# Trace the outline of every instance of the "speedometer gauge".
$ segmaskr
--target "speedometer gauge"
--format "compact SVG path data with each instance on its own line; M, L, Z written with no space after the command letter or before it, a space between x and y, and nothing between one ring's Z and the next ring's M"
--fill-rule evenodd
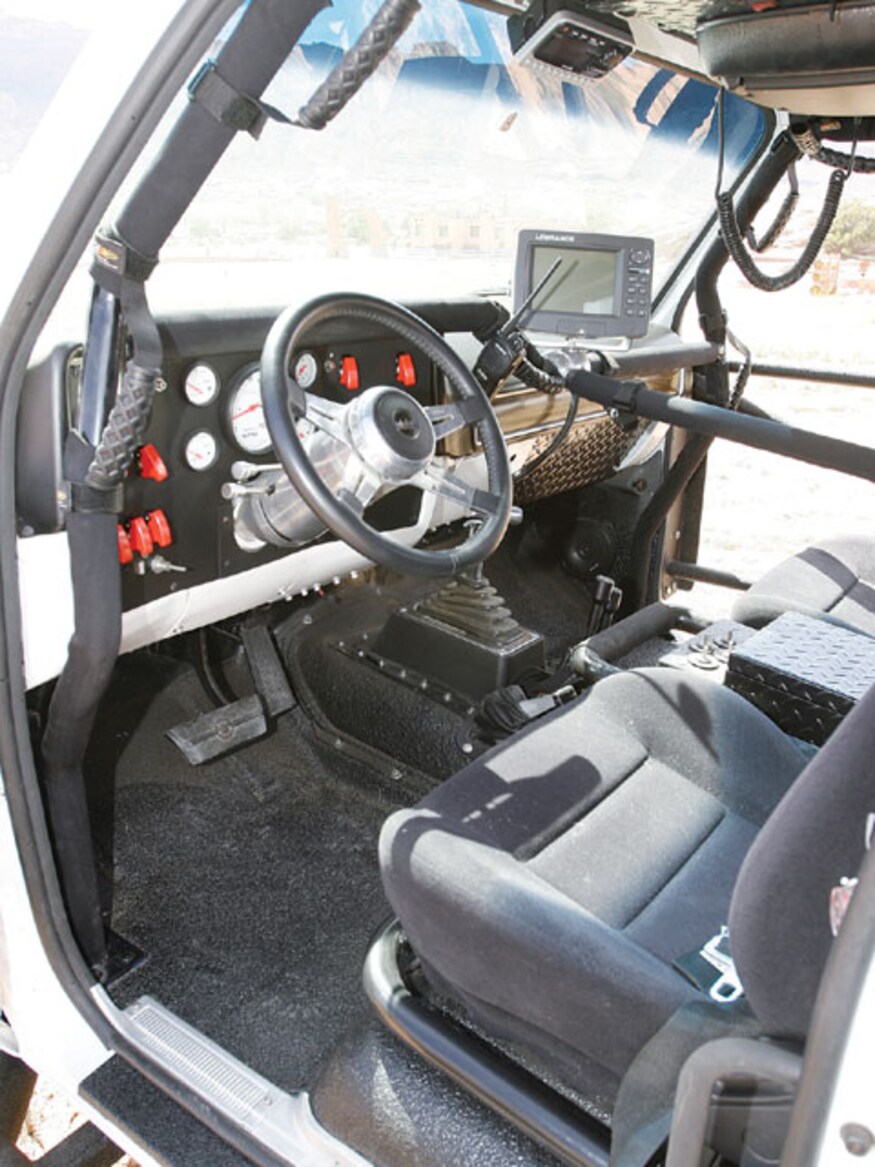
M256 365L238 384L231 394L229 406L229 422L232 437L241 450L247 454L254 455L265 453L271 448L271 441L264 416L262 402L260 372Z

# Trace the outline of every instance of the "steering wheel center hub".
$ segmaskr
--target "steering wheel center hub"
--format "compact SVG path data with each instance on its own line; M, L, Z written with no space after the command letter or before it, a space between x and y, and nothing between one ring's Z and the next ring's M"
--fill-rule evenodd
M368 390L350 404L348 415L348 431L355 451L362 461L385 480L393 482L402 482L410 478L428 465L435 453L435 437L431 421L417 401L402 391L391 387L376 387Z

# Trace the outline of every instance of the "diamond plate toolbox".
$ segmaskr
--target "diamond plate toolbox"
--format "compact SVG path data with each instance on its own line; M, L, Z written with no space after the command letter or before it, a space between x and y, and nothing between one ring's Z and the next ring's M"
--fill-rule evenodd
M785 731L808 742L821 745L875 680L875 639L825 621L795 613L786 613L745 641L730 656L726 680L727 685L755 704Z

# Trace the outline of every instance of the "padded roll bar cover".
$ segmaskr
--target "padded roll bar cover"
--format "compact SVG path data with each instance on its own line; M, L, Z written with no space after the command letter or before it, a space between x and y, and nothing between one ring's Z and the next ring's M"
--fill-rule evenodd
M589 638L586 645L605 661L613 662L651 637L663 635L673 628L679 616L683 614L682 610L667 604L657 602L645 607Z
M567 377L568 388L575 394L604 406L608 410L627 411L633 416L662 421L693 432L721 438L869 480L875 482L875 452L871 448L804 430L779 422L741 415L737 411L651 390L642 382L612 380L605 376L578 369Z
M214 118L201 104L189 101L153 164L149 167L115 222L119 236L142 254L155 257L237 132ZM261 0L246 7L238 25L217 56L216 64L227 84L252 97L259 99L301 35L316 14L328 5L329 0Z
M840 19L835 19L833 5L820 2L781 7L758 13L731 11L700 24L697 30L697 45L706 70L710 76L735 79L741 77L747 89L805 83L815 73L820 82L834 72L843 74L855 69L871 69L875 63L875 6L868 0L843 0Z

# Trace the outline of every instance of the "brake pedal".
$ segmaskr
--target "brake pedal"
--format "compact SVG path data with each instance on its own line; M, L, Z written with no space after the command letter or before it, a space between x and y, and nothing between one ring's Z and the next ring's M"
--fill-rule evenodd
M261 699L256 694L216 709L166 731L166 735L180 750L192 766L203 764L267 734L268 725Z

